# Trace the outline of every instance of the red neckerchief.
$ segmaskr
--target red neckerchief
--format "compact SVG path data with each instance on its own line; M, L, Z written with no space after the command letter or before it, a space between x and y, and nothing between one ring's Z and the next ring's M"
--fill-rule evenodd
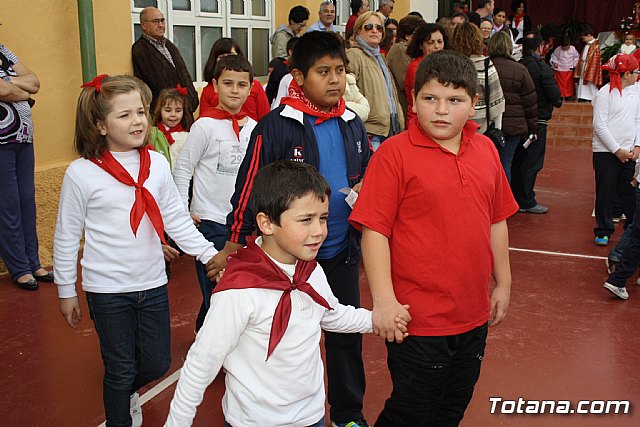
M327 309L332 310L328 303L307 281L316 267L316 260L308 261L298 260L292 282L288 277L256 243L254 238L248 238L246 247L240 249L229 257L224 275L214 289L213 293L231 289L238 289L257 288L284 291L274 312L268 347L267 360L281 340L287 328L292 310L290 292L296 289L309 295L314 301Z
M317 117L315 124L316 125L335 117L340 117L345 112L346 104L343 98L341 97L338 103L331 108L329 112L323 112L306 97L302 89L295 80L292 80L289 86L289 96L282 99L281 104L288 105L304 113Z
M217 119L231 119L233 129L239 141L240 139L239 134L240 130L239 121L247 117L246 113L242 111L236 114L232 114L225 110L217 107L207 110L200 114L200 118L205 117L209 117Z
M137 184L127 171L113 156L110 151L106 151L98 158L88 159L104 170L118 181L126 185L135 187L135 200L130 213L130 223L134 236L136 236L137 230L144 214L147 213L159 237L163 244L167 244L164 237L164 226L161 214L158 206L152 194L143 186L150 174L150 156L148 147L142 147L138 149L140 156L140 164Z
M169 144L172 145L175 141L172 136L173 131L174 132L184 132L184 128L181 123L173 127L169 128L161 122L158 122L157 127L165 136Z
M520 22L524 19L525 14L524 13L521 15L514 15L514 19L515 27L513 28L517 28L518 27Z
M622 95L621 74L638 69L639 64L637 58L631 54L618 54L610 58L610 60L602 66L602 69L609 71L610 83L610 92L617 88Z

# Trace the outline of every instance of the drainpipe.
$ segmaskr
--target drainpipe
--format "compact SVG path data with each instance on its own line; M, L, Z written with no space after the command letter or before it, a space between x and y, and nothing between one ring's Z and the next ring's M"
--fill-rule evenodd
M92 0L78 0L78 14L82 69L83 82L87 82L93 79L96 75L96 58Z

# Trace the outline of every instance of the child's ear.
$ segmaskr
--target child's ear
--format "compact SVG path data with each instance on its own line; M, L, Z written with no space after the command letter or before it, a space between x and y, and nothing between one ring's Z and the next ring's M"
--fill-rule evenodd
M100 135L105 136L107 135L107 132L106 127L105 127L103 122L101 121L97 121L96 124L96 126Z
M218 93L218 84L216 79L212 79L212 83L214 90L215 93Z
M473 117L475 114L475 107L477 102L479 98L479 94L476 94L472 99L471 107L469 117Z
M411 89L412 105L412 111L417 114L416 105L416 98L415 89L413 88Z
M265 213L259 212L256 216L256 222L258 227L263 235L273 235L273 229L274 225L270 219Z
M302 87L304 84L305 77L304 76L301 70L297 69L293 69L291 72L292 75L297 84Z

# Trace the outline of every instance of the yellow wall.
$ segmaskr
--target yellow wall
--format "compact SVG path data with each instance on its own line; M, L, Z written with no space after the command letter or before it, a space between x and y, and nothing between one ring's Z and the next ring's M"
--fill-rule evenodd
M302 5L308 8L310 12L310 16L308 24L309 26L318 20L318 10L322 0L275 0L275 17L274 28L277 28L279 25L288 23L288 15L291 8L297 5ZM396 0L394 6L394 11L391 15L391 17L397 20L405 16L410 12L409 7L409 0Z
M52 242L61 180L67 165L77 157L72 148L76 103L82 81L77 2L72 0L2 0L2 12L0 16L0 42L16 54L22 63L37 74L41 83L40 92L34 96L36 103L32 111L35 129L34 143L36 155L36 197L41 261L43 265L51 265ZM115 1L93 0L97 73L132 73L130 55L132 31L129 1ZM4 266L0 261L0 273L5 272Z

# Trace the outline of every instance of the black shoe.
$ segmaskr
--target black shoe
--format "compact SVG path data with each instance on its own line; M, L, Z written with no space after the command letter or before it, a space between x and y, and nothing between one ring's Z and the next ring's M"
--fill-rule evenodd
M43 275L39 275L33 274L33 276L38 282L42 282L53 283L54 281L54 279L53 272L47 272L47 273Z
M34 291L38 290L39 286L37 280L34 278L32 278L25 282L19 282L16 280L14 280L15 284L19 287L24 290L30 291Z

